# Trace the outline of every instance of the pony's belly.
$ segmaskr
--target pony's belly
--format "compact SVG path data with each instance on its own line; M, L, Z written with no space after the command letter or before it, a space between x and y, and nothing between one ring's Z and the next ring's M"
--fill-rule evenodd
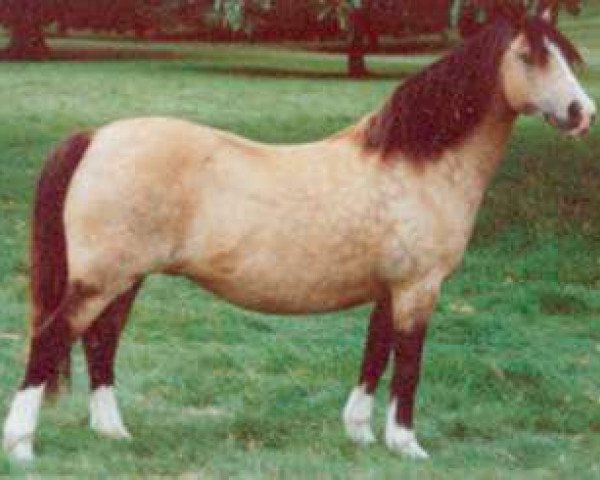
M230 286L213 285L203 285L219 296L236 305L247 309L265 313L282 314L298 314L323 313L341 310L363 304L374 300L376 295L373 291L368 290L348 292L333 292L329 294L323 292L316 294L309 292L293 292L261 290L251 292L244 288L238 288Z
M273 273L259 272L251 272L223 275L195 272L187 275L203 287L230 302L247 309L268 313L292 314L319 313L340 310L372 301L377 297L381 287L369 276L340 277L336 276L326 277L304 276L290 272Z

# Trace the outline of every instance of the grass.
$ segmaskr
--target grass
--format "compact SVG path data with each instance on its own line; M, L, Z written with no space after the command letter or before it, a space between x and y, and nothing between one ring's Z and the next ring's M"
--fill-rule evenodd
M245 478L335 478L502 479L600 479L600 162L600 130L579 143L562 137L536 119L523 119L518 125L503 166L487 196L465 264L446 285L429 336L417 406L417 429L433 460L418 464L392 456L380 443L369 449L358 448L344 438L339 416L348 391L355 382L366 327L367 307L332 315L295 318L267 316L241 310L221 302L179 278L150 278L135 307L121 346L118 363L119 399L134 441L119 443L96 437L85 427L87 381L78 350L72 394L44 409L37 443L39 459L27 469L12 464L0 453L0 475L146 476L152 474ZM124 58L91 62L0 63L0 344L0 413L4 413L22 374L25 343L28 223L33 183L48 148L68 132L126 116L150 114L174 115L225 128L259 140L282 143L316 139L342 128L381 103L401 77L428 62L432 57L372 57L369 65L382 75L364 82L343 79L344 57L254 46L143 44L128 43L126 48L169 53L161 58ZM587 90L600 100L600 17L593 15L567 26L583 46L590 68L582 74ZM61 49L107 49L106 43L59 41ZM377 398L376 430L380 438L387 393L382 387Z

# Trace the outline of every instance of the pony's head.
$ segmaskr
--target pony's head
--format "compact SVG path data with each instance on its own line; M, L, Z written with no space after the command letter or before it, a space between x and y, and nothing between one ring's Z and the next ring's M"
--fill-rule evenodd
M383 107L370 118L365 139L365 147L380 151L385 158L390 158L395 151L401 151L415 162L439 158L443 151L459 144L473 132L494 105L502 105L502 110L512 113L541 113L552 124L574 135L583 135L594 121L596 106L583 90L571 72L571 65L582 60L574 46L543 15L531 16L523 9L496 12L481 29L461 46L427 68L411 77L399 86Z
M575 46L551 24L546 13L535 17L525 15L510 20L516 32L502 58L500 66L500 81L507 103L515 112L528 114L539 113L552 125L574 136L586 134L595 119L596 107L593 101L585 92L575 77L571 69L572 64L581 63L581 58Z

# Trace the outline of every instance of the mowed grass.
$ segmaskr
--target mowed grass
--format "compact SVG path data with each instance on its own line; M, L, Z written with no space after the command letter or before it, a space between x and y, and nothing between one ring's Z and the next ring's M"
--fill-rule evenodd
M135 439L121 443L97 437L87 427L87 380L80 351L76 352L72 393L43 410L37 443L38 460L27 468L12 464L0 453L0 474L74 475L78 477L156 474L243 478L600 479L600 129L581 142L566 139L537 119L520 120L503 165L486 199L464 265L446 285L427 342L416 413L417 431L433 460L417 463L391 455L381 443L365 449L351 444L344 436L339 413L358 373L369 308L364 307L332 315L296 317L267 316L241 310L212 297L183 279L156 277L148 280L131 316L118 356L118 393L124 417ZM335 132L379 105L404 75L425 64L433 57L376 57L369 60L373 70L384 75L363 82L344 79L344 57L265 47L213 45L144 45L126 42L107 46L162 54L166 58L105 60L92 62L0 63L0 414L3 418L23 373L26 338L29 214L35 177L50 147L69 132L134 115L175 115L237 132L255 139L277 143L309 141ZM583 47L590 67L582 73L585 87L600 100L600 18L587 16L581 26L574 22L568 25ZM378 394L375 427L380 440L387 399L387 376ZM107 49L106 42L57 41L61 49Z

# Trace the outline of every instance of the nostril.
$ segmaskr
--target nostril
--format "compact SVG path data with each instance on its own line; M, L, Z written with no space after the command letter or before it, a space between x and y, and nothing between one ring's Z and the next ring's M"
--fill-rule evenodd
M577 101L573 101L569 104L568 109L568 116L570 121L574 123L578 123L581 119L582 115L582 108L581 104Z

